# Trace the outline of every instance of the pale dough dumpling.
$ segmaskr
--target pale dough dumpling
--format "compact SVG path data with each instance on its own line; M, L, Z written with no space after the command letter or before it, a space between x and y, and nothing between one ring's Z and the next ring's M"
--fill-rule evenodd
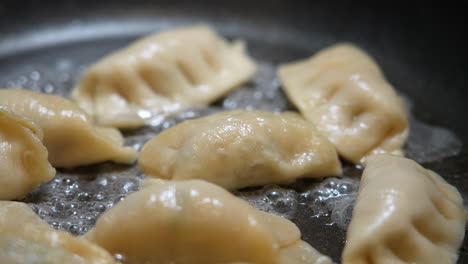
M48 160L48 153L41 141L43 137L42 129L32 121L17 115L5 108L0 106L0 200L10 200L22 198L37 187L41 183L51 180L55 175L55 170L50 164Z
M283 264L332 264L331 259L327 256L323 255L310 245L303 241L299 241L293 245L288 247L281 250L281 259L280 263Z
M98 220L94 228L85 237L113 253L123 254L126 263L137 264L149 263L168 264L218 264L241 263L264 264L311 264L328 262L316 262L317 259L328 259L316 251L304 246L300 238L300 231L293 223L283 218L258 211L246 202L217 186L204 181L195 180L189 181L173 181L153 180L139 191L130 195L124 200L103 214ZM295 248L282 254L282 251L291 247ZM303 256L294 258L293 253ZM282 262L290 258L293 262Z
M435 173L422 167L412 160L387 154L380 154L368 157L367 165L362 178L358 197L349 228L347 234L347 242L343 255L343 264L413 263L418 264L455 264L458 256L457 251L463 240L465 232L465 220L462 199L456 188L450 185L441 177Z
M67 233L53 229L40 219L26 204L17 202L0 202L0 263L5 264L31 264L33 263L42 264L110 264L115 263L114 259L105 250L83 238L74 237Z
M156 116L163 115L192 106L209 104L252 77L256 68L255 64L247 55L241 42L229 43L207 26L194 26L166 31L148 36L106 57L90 68L73 92L73 97L80 106L96 119L99 124L108 125L124 128L141 126L149 119Z
M364 163L366 156L379 153L386 153L399 154L408 136L408 123L405 108L402 101L388 82L375 62L365 52L350 44L339 44L326 49L309 59L281 66L279 70L279 78L288 97L296 106L305 118L313 122L317 127L336 147L341 156L354 163Z
M259 111L236 110L217 113L203 118L185 121L164 131L144 145L139 157L139 165L148 176L172 180L202 179L232 190L244 187L267 184L290 183L301 177L308 177L315 178L329 176L336 176L341 174L341 165L334 146L315 129L314 125L294 113L285 113L281 114Z
M44 136L43 142L49 153L49 160L52 165L56 167L72 167L107 161L130 163L136 159L136 151L130 147L123 147L123 138L119 131L114 128L95 126L91 118L76 105L70 101L61 97L32 91L17 89L0 89L0 105L8 108L15 113L30 118L42 128Z

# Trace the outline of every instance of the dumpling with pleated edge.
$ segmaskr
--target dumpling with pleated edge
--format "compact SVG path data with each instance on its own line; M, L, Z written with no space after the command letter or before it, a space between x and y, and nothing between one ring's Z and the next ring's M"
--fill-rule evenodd
M232 110L213 114L202 118L185 121L162 132L143 146L138 162L143 171L150 177L176 180L201 179L214 183L231 190L252 186L268 184L285 184L293 182L299 178L318 178L330 176L337 176L341 174L341 165L336 150L332 144L315 129L314 125L307 121L294 112L276 113L252 110Z
M347 241L343 254L343 264L379 264L393 263L408 264L412 263L423 264L456 264L458 256L457 252L463 240L465 232L465 218L462 197L455 187L448 184L443 178L432 171L425 169L415 162L402 157L386 154L378 154L369 157L362 177L358 196L349 228L347 232Z
M121 202L104 213L97 221L96 226L84 236L114 254L118 253L122 255L125 263L138 264L148 263L169 264L232 264L236 263L275 264L331 264L330 259L318 252L300 239L300 231L293 223L284 218L259 211L243 200L233 195L219 186L201 180L181 181L168 181L151 179L146 181L142 189L128 196Z
M314 123L319 131L325 135L336 147L340 155L347 160L356 163L365 163L366 156L379 153L402 154L401 149L406 141L408 134L408 123L406 111L403 102L386 79L375 61L362 50L351 44L337 44L320 52L308 59L283 65L279 69L278 74L286 94L293 104L297 107L304 117Z
M44 137L43 142L48 151L50 163L55 167L73 167L108 161L112 161L122 163L132 163L136 158L136 151L131 147L123 147L123 138L121 134L117 129L109 127L95 126L91 118L76 105L69 100L58 96L45 94L33 91L18 89L0 89L0 105L9 108L12 112L26 117L32 120L42 128Z
M42 221L25 203L0 201L0 263L5 264L30 264L34 263L43 264L113 264L115 262L111 255L106 251L98 246L83 238L75 237L65 232L56 230L50 227L47 223Z
M204 25L199 25L188 27L183 27L154 34L141 39L103 59L94 65L87 71L77 87L73 90L72 97L82 108L95 118L98 124L109 125L122 128L129 128L142 126L153 118L166 115L190 107L209 104L249 79L253 76L256 70L255 62L245 53L244 43L240 41L230 43L217 34L213 29Z
M10 200L22 198L27 194L32 191L41 183L51 180L55 175L55 170L50 164L48 160L48 152L42 143L43 136L42 129L32 121L13 113L6 108L0 106L0 200Z

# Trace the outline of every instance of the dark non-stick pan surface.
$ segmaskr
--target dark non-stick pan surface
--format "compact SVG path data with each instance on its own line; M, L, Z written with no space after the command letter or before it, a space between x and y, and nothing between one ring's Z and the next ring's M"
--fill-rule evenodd
M3 0L0 4L0 88L22 87L67 96L85 68L106 54L145 34L184 25L206 23L213 26L223 35L231 39L241 38L247 41L249 52L259 63L259 71L255 79L208 108L191 110L169 118L159 125L125 133L127 143L139 147L148 139L175 123L225 109L242 108L256 108L273 111L295 110L287 101L275 76L276 66L281 63L308 57L320 49L337 42L348 41L357 44L374 56L389 80L407 101L411 117L411 135L406 149L407 155L439 173L460 190L466 200L468 192L468 160L466 144L468 140L466 74L467 68L466 43L463 38L465 21L455 6L449 9L424 6L411 7L403 3L355 3L351 1L153 1L17 1ZM290 186L272 186L243 190L236 193L259 208L290 218L299 226L306 241L339 263L345 240L345 234L362 170L346 163L343 177L320 181L304 180ZM98 216L133 191L138 189L142 173L134 166L121 166L110 163L71 170L59 170L56 178L25 199L39 215L55 227L76 234L82 234L93 225ZM468 246L466 242L461 250L459 263L468 263Z

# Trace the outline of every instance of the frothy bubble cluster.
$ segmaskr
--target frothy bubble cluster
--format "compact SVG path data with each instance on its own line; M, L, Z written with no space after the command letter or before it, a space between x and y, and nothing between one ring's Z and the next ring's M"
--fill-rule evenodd
M269 185L257 190L250 191L248 190L236 192L237 195L259 209L265 211L293 220L297 218L298 210L307 210L306 214L310 217L316 218L321 217L328 217L330 225L336 224L340 228L345 230L351 218L352 211L359 187L359 180L357 175L361 173L360 169L351 166L347 166L344 171L344 177L332 177L321 180L303 180L288 186Z
M105 211L124 199L126 195L132 193L140 188L140 182L143 177L142 173L135 167L131 166L118 166L111 164L104 164L98 167L92 167L70 171L58 171L57 176L51 181L41 185L39 189L27 196L23 201L28 203L38 215L49 223L54 228L67 231L73 234L78 235L86 233L95 223L98 217Z
M279 215L289 219L293 219L298 208L298 193L294 189L286 188L274 185L269 185L255 191L249 191L237 192L236 195L245 200L255 207L261 210Z
M139 189L143 175L136 165L126 166L106 163L70 170L58 170L57 175L53 180L40 186L38 190L26 197L23 201L28 203L40 217L44 219L53 227L76 234L83 234L93 227L99 215L123 199L129 194ZM347 164L342 177L327 178L323 180L306 180L287 186L270 185L259 189L242 190L234 193L260 209L294 220L299 214L311 218L327 218L330 225L335 225L344 230L347 227L358 190L360 170ZM185 120L205 116L218 111L234 109L257 109L269 111L283 111L293 109L286 98L276 77L276 66L267 62L259 62L257 73L253 80L234 91L211 107L192 109L165 118L151 126L132 131L124 132L126 143L138 150L149 140L161 132ZM31 65L18 72L8 74L4 80L0 80L0 87L11 88L19 87L67 97L85 69L85 65L76 65L73 60L60 59L48 65ZM412 129L406 151L408 156L420 162L437 160L457 154L461 148L461 141L450 131L411 119Z
M354 204L358 193L359 181L357 178L328 178L300 194L299 199L300 203L306 206L310 212L312 217L330 217L330 224L335 224L340 228L344 230L346 229L350 221Z

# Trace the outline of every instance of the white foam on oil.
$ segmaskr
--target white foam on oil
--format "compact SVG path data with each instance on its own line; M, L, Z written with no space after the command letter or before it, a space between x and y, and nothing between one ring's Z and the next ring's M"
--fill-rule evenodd
M142 176L142 174L137 168L133 167L124 166L117 168L111 164L107 164L95 169L79 171L58 171L57 175L52 181L41 185L39 189L27 196L24 201L29 203L35 212L42 218L55 228L67 231L77 235L86 233L95 223L99 215L119 202L127 195L139 189Z
M346 229L351 219L353 206L358 193L359 185L359 180L356 178L350 178L346 177L340 178L332 177L326 179L319 183L313 185L300 195L300 200L301 204L306 205L310 212L312 217L322 217L327 216L331 218L329 224L335 224L339 227L344 230Z
M299 191L292 187L283 187L275 185L270 185L254 191L248 191L236 192L237 195L251 204L258 209L290 219L294 219L299 206L306 208L308 217L326 217L330 218L329 225L334 224L345 230L351 218L352 210L358 192L359 182L358 178L340 177L331 177L320 181L304 183L308 187L304 190Z
M298 194L294 189L285 188L275 185L268 185L258 190L254 191L235 192L235 194L241 198L245 200L255 207L260 210L278 215L290 219L294 218L297 209L299 204L298 198Z
M411 117L410 120L410 134L405 149L405 155L409 158L421 163L433 162L439 160L459 154L463 145L462 141L452 132L445 128L428 124Z

